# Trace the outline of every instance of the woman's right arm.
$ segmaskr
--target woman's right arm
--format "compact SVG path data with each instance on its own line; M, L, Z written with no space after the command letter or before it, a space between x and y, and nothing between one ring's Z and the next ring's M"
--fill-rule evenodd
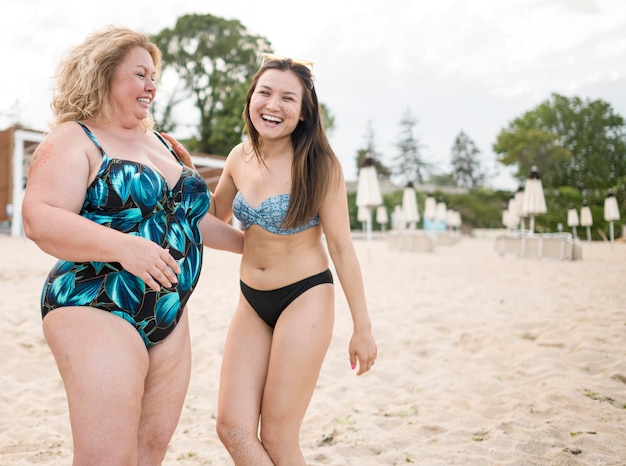
M90 174L99 168L98 157L91 164L88 153L97 149L79 126L74 123L63 123L53 129L35 151L30 165L22 211L24 233L45 252L58 258L73 261L119 262L128 271L144 280L148 286L158 290L160 284L167 286L176 281L175 273L181 272L179 266L167 250L146 239L125 234L98 224L79 215L90 179Z

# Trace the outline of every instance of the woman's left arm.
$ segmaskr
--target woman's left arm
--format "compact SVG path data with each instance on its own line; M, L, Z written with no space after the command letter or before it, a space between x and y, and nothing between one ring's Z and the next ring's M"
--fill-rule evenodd
M353 333L349 347L350 364L354 369L358 360L358 376L367 371L374 365L377 355L377 346L372 333L372 326L366 303L362 274L351 236L345 183L340 171L330 184L319 213L329 252L349 306L353 322Z

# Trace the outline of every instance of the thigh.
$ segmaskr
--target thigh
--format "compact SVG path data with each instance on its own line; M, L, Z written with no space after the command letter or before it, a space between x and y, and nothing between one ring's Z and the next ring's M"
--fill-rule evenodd
M298 429L303 418L313 393L323 361L331 340L334 322L334 289L332 284L322 284L309 289L294 301L282 314L274 331L270 361L263 401L263 409L262 418L276 424L289 428Z
M236 425L252 431L256 434L260 412L261 400L266 378L269 355L272 339L271 329L258 316L244 298L240 296L239 302L231 320L225 342L221 366L218 402L218 422L231 426Z
M146 377L139 431L139 464L160 464L180 418L189 383L191 370L191 348L188 318L188 309L185 310L174 330L161 342L153 346L149 350L150 366Z
M74 442L74 454L77 464L90 461L100 464L113 464L131 460L135 462L137 431L139 422L145 375L148 369L148 354L142 339L133 326L120 317L99 309L80 307L54 309L43 320L44 334L54 356L66 389Z

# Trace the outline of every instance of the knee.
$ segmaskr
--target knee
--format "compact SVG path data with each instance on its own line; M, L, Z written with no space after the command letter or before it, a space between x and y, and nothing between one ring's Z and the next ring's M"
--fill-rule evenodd
M147 464L161 464L165 456L172 436L166 432L153 432L153 434L139 439L138 446L138 457Z
M264 425L263 422L261 426L260 435L261 441L264 446L268 452L273 452L285 445L285 439L284 433L280 429L274 428L272 424L265 423Z
M252 434L241 426L235 423L223 419L218 416L216 424L216 430L218 437L224 446L229 450L237 449L242 445L249 441L252 436Z

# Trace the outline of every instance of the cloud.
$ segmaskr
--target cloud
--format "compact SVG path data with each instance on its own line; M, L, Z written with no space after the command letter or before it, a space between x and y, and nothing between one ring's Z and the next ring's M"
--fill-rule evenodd
M17 111L21 123L42 130L49 119L50 79L63 53L93 31L109 24L122 24L153 34L173 25L178 17L187 13L208 13L229 19L237 19L251 32L268 38L277 53L315 60L316 87L320 98L335 116L337 128L330 138L342 162L348 180L356 176L355 155L364 146L369 122L375 131L375 142L386 163L391 164L397 152L395 144L401 130L399 123L407 107L418 121L416 133L425 147L424 154L443 171L449 168L450 149L457 134L462 130L472 138L493 170L496 166L491 148L498 134L510 121L535 107L554 93L608 101L618 114L626 115L626 3L621 0L453 0L424 1L404 0L323 0L297 7L291 0L276 0L270 4L249 0L223 2L184 0L134 1L109 0L105 2L25 0L13 2L0 18L0 42L5 44L5 70L0 75L0 127L8 126ZM493 186L515 189L517 184L505 173L490 180Z

